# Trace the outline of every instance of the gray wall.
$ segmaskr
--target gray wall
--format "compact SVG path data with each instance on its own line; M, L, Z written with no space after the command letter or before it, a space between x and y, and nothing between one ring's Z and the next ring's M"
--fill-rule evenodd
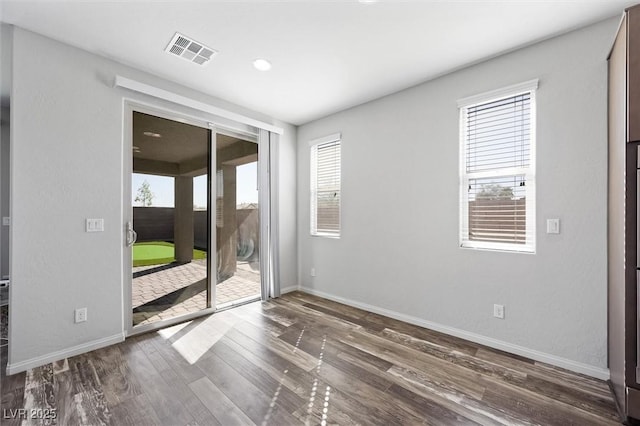
M268 121L266 117L103 58L15 27L13 37L13 92L11 116L12 133L12 257L11 262L12 286L9 364L17 371L18 367L73 349L82 350L121 335L123 331L123 223L123 154L123 97L208 119L207 115L135 93L111 87L116 73L242 114ZM295 213L295 184L287 179L295 175L295 127L282 122L274 122L284 128L285 134L280 140L280 174L284 179L279 192L288 194L280 198L282 251L280 267L284 284L295 284L296 269L295 236L295 221L289 220ZM104 217L105 233L84 233L84 219ZM87 307L89 321L79 324L73 324L73 311L79 307Z
M297 206L297 168L296 164L297 158L297 139L296 128L286 125L287 131L278 138L278 157L280 164L284 166L279 168L275 177L277 181L278 217L279 253L280 259L279 263L280 283L281 290L289 290L296 289L299 283L298 274ZM275 121L284 127L285 123Z
M9 124L10 112L9 108L2 107L0 111L0 217L10 217L10 193L9 189L10 185L10 126ZM9 226L3 226L0 222L0 279L9 276Z
M359 304L367 305L500 342L503 347L511 345L563 359L606 374L607 317L606 235L607 165L607 55L619 20L615 18L487 61L406 90L302 126L298 130L298 225L300 282L303 288ZM456 103L458 99L536 78L540 79L537 102L537 253L519 254L463 249L459 247L459 115ZM342 234L340 239L309 237L309 156L308 141L342 131ZM545 233L546 218L561 218L561 234L552 236ZM505 304L506 320L492 318L493 303ZM309 276L312 266L316 271L316 278Z
M1 108L0 113L0 217L9 217L10 193L9 189L10 171L10 122L9 118L10 112L10 101L11 79L12 71L11 67L12 63L11 59L12 53L12 37L11 28L7 25L0 23L0 104ZM9 275L9 227L0 225L0 279ZM2 12L2 7L0 4L0 17Z

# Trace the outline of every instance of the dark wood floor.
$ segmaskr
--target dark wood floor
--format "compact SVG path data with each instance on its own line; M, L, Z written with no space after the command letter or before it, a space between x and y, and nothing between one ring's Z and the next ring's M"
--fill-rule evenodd
M2 379L2 425L21 424L15 410L22 407L43 414L54 408L58 418L47 424L196 425L381 424L491 424L602 425L619 423L607 383L364 311L297 292L269 302L251 304L154 333L134 337L120 344ZM48 422L32 421L25 424L44 424Z

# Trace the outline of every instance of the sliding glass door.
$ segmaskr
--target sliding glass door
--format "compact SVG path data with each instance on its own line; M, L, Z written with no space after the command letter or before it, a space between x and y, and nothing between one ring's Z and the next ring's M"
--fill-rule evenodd
M270 207L270 132L246 126L215 126L211 123L135 105L127 105L125 128L129 129L126 157L124 227L126 249L124 253L125 285L124 293L126 333L133 334L158 328L245 303L278 295L274 267L274 242L269 231L275 228Z

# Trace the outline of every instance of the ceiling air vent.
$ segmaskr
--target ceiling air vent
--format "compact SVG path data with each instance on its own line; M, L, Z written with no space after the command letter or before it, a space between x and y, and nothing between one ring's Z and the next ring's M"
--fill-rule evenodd
M201 43L195 41L181 34L176 33L166 48L165 51L173 55L179 56L184 59L202 66L206 65L218 52L215 50L205 46Z

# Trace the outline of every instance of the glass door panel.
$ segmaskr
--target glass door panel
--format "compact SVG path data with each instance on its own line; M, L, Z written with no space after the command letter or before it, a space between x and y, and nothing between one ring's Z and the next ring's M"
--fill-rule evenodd
M215 294L216 308L223 308L253 300L259 299L261 294L260 259L260 233L258 192L258 144L222 134L216 134L216 216L215 220L216 232L217 282Z
M139 326L175 318L197 312L210 306L208 264L209 242L209 186L210 130L195 126L138 112L133 112L133 169L132 180L133 229L137 235L137 241L133 244L132 283L132 326Z

